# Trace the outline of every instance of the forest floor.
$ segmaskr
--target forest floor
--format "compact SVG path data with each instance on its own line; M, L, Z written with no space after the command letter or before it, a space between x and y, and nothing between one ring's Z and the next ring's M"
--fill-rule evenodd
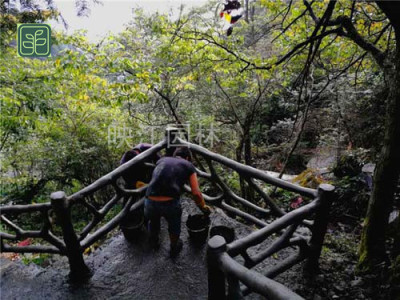
M0 299L147 299L207 299L207 273L205 261L205 246L196 247L190 243L186 229L181 230L184 248L176 259L169 258L169 246L165 222L163 224L160 249L156 251L149 248L145 237L136 243L129 243L119 231L91 254L85 257L85 261L93 271L93 276L86 284L74 285L68 282L68 263L65 257L53 256L49 265L42 267L33 263L26 265L19 261L12 261L3 257L0 260L1 270L0 285ZM321 272L311 279L303 275L302 266L298 265L280 275L275 279L309 300L328 299L385 299L385 291L388 287L379 285L375 278L362 279L355 274L357 230L349 231L348 227L340 224L329 228L321 259ZM252 232L256 228L244 225L230 218L217 208L212 218L213 225L225 225L235 228L236 237L242 237ZM261 272L293 253L294 249L289 248L279 252L279 256L273 256L254 269ZM191 201L183 200L184 211L183 222L189 214L199 213ZM250 255L267 245L271 241L267 241L251 250ZM262 297L252 294L247 298L260 300ZM307 228L301 228L300 234L308 235Z
M291 271L283 274L277 279L282 282L284 279L292 285L286 284L289 288L301 295L306 299L314 300L327 299L354 299L383 300L394 299L389 297L390 287L388 283L387 272L382 269L381 273L360 276L356 271L356 267L358 258L357 253L361 232L361 226L352 226L339 223L333 225L332 223L325 238L324 245L320 260L320 272L311 278L304 276L299 276L296 270L301 273L301 267L298 265L292 268Z

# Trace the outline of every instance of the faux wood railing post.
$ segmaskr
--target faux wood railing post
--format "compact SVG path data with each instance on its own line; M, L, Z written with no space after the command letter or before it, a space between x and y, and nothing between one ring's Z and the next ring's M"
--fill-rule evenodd
M59 191L51 194L51 203L57 218L57 222L60 226L62 230L67 253L66 254L68 258L70 266L70 279L74 281L80 281L86 279L90 277L91 273L90 269L85 264L78 239L73 227L71 220L71 214L66 195L63 191Z
M227 299L232 300L239 300L243 299L243 296L240 287L239 280L233 275L227 275L228 288L228 292Z
M319 204L316 210L315 215L314 223L312 229L312 235L309 246L310 246L309 255L304 269L308 272L313 272L319 270L319 265L318 261L320 256L324 239L327 229L329 218L329 213L331 205L335 195L334 190L334 186L327 184L321 184L318 188L318 200Z
M225 276L224 272L220 268L218 258L222 253L226 251L226 243L224 238L220 236L214 236L208 241L207 256L208 278L208 300L222 300L226 299L225 292Z

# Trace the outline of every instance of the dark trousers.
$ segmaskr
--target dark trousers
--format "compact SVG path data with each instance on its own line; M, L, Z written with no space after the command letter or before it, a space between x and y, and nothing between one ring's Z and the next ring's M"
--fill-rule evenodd
M165 218L168 224L168 229L169 233L177 237L179 237L181 230L181 217L182 213L181 202L179 198L167 201L155 201L145 198L144 210L145 217L148 222L148 229L151 235L158 235L160 228L160 221L161 217Z

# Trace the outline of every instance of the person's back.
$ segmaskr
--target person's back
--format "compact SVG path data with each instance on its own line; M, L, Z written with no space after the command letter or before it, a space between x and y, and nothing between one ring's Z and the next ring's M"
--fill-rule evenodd
M174 198L180 197L183 192L183 187L185 183L189 183L189 179L192 174L195 173L195 168L192 163L188 161L181 158L171 157L163 157L157 162L156 167L153 172L152 178L147 189L146 197L159 196Z
M191 162L191 152L186 148L178 148L174 153L174 157L165 157L160 159L157 163L152 175L152 178L146 191L146 196L144 206L145 215L148 222L148 226L150 233L150 240L154 247L158 245L158 237L160 229L160 218L163 217L168 221L168 230L170 235L171 249L171 255L176 255L182 247L182 243L179 238L181 230L181 216L182 212L180 200L180 197L184 191L184 184L189 182L194 200L198 206L203 212L209 214L210 208L206 205L199 189L198 184L195 167Z

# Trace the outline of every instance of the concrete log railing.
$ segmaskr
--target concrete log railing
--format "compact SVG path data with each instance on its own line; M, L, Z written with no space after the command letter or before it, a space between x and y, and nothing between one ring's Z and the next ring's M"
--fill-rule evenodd
M207 261L208 267L208 285L209 287L208 300L235 299L242 299L244 295L240 289L239 280L256 292L272 300L284 300L289 299L294 300L303 299L283 285L243 266L236 261L226 252L227 246L223 237L219 236L215 236L209 240L208 245ZM225 292L226 286L226 278L228 281L228 293Z
M318 262L322 249L322 245L327 228L330 205L334 196L334 187L328 184L321 184L318 189L317 197L310 203L286 214L260 229L242 238L227 244L221 236L215 236L209 241L208 246L209 299L240 299L251 292L257 292L270 299L301 299L279 283L270 280L305 259L305 270L311 272L318 268ZM282 249L293 246L297 247L299 251L268 270L264 276L250 269ZM312 235L310 240L295 235L295 231L303 219L314 215L314 222L311 229ZM249 248L258 245L266 240L274 234L279 233L285 229L284 233L266 248L252 257L246 252ZM243 266L233 259L238 255L242 256L245 262ZM246 287L241 290L237 281L242 282ZM226 280L228 284L228 294L225 290Z
M198 176L211 183L220 191L214 196L203 194L206 202L219 207L227 212L259 227L260 229L245 237L223 246L223 251L214 252L214 244L210 240L208 260L209 270L209 297L215 299L219 296L227 278L230 294L245 295L252 291L260 293L272 299L285 299L283 295L292 295L290 291L271 279L306 258L306 267L310 270L317 268L327 224L330 204L333 199L333 187L329 185L321 185L318 190L306 188L270 176L264 172L249 166L244 165L179 138L176 129L168 127L165 139L76 193L68 196L63 192L52 193L50 202L41 204L0 206L0 221L7 228L7 232L0 232L1 252L18 252L53 253L67 256L70 264L70 275L72 279L81 280L90 277L91 272L84 262L83 255L84 251L119 225L121 221L129 212L139 208L144 204L140 199L146 191L146 187L134 190L125 189L118 181L124 173L143 163L153 169L154 165L148 162L153 155L164 148L169 156L177 146L187 145L196 156L196 161L203 159L208 170L202 166L202 170L197 169ZM290 212L285 212L260 186L261 182L297 193L312 200L309 204ZM263 208L237 195L217 172L223 167L238 173L264 202ZM264 276L250 269L282 249L297 246L299 252L267 272ZM91 220L80 232L76 232L71 221L71 208L77 204L81 204L93 215ZM39 213L42 217L43 223L40 230L23 230L11 219L26 213ZM110 186L114 189L114 195L102 208L97 209L90 200L95 192ZM247 252L248 248L257 245L270 238L272 234L282 234L268 247L250 258ZM17 241L28 238L40 239L49 245L14 246ZM311 228L312 236L310 241L295 234L296 227L305 225ZM104 224L104 217L123 199L123 206L117 215ZM62 236L56 236L51 216L55 213L57 225L61 228ZM244 267L233 259L239 255L243 256L245 262ZM213 273L226 274L214 281ZM239 290L239 281L246 285L245 289ZM276 217L273 222L268 224L266 218ZM185 190L190 193L190 187L186 185ZM242 206L246 211L237 208ZM306 220L313 217L314 221Z
M62 191L52 193L50 197L51 201L43 204L15 205L0 206L0 219L9 232L0 232L0 243L2 252L30 253L48 253L64 255L68 257L70 268L70 278L74 281L81 281L91 277L91 272L84 262L83 252L97 241L116 228L128 213L142 206L144 201L138 199L145 194L146 187L134 190L126 190L118 184L118 180L128 169L133 168L137 165L144 162L156 153L167 146L167 141L163 140L148 150L138 155L133 159L74 194L68 196ZM79 232L75 231L71 217L71 210L73 206L81 203L93 215L91 221ZM17 219L18 215L40 213L43 225L40 230L25 230L19 227L11 218ZM115 194L100 210L87 200L97 191L108 186L113 186ZM128 199L119 213L106 223L101 224L105 217L116 204L124 198ZM27 238L40 239L50 245L39 245L17 246L11 244ZM54 225L61 227L62 237L56 237ZM55 215L56 225L52 220L51 214Z

